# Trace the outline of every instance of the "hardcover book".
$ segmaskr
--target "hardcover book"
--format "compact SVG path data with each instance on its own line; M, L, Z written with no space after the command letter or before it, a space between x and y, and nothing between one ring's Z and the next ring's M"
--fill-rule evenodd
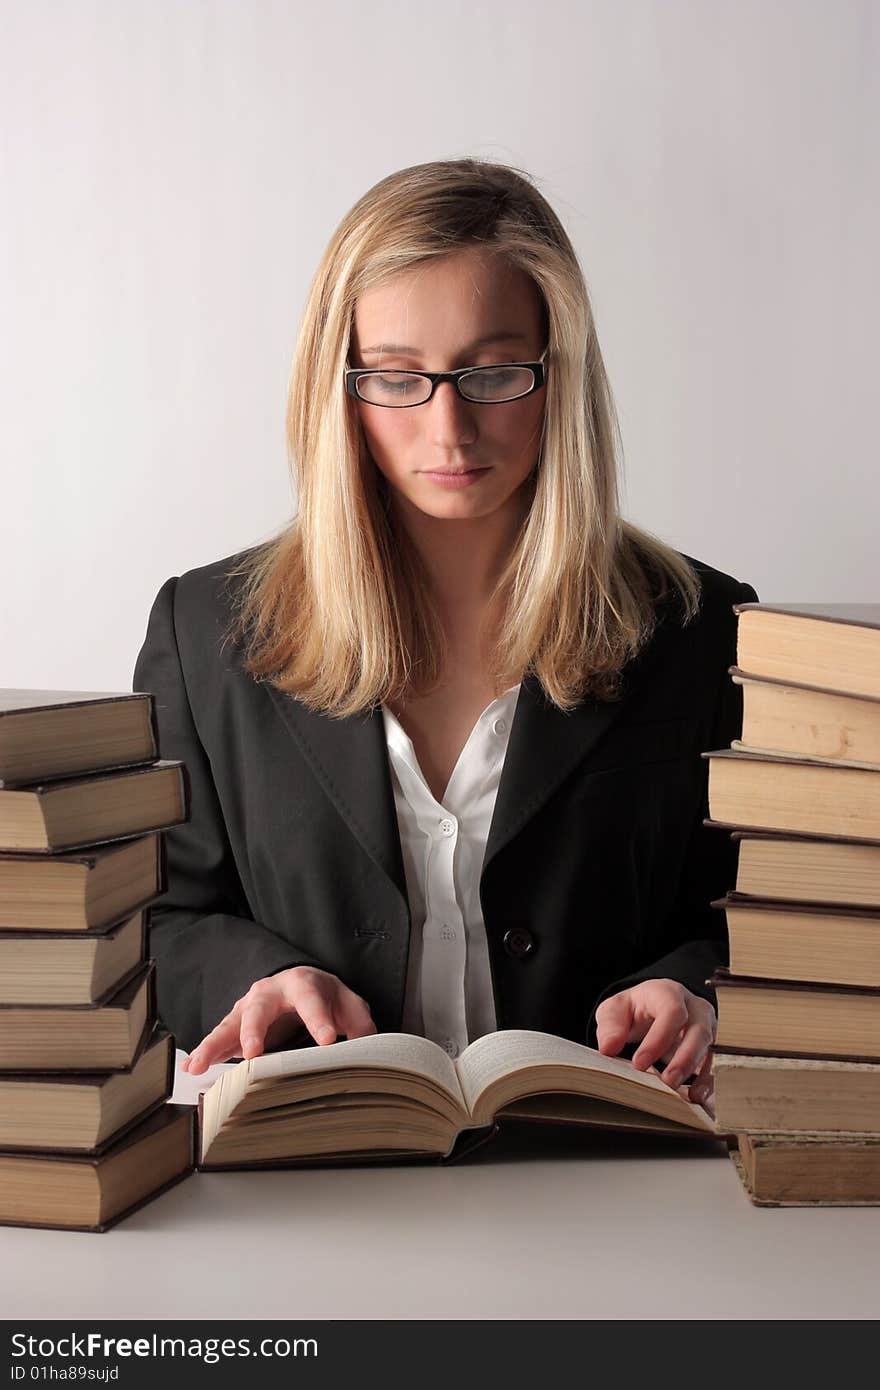
M797 1058L789 1056L762 1056L723 1052L717 1046L713 1049L712 1068L714 1078L716 1118L719 1128L726 1132L874 1132L880 1135L880 1064L827 1058Z
M880 769L880 697L848 696L814 687L790 684L774 679L749 676L735 666L729 669L732 681L743 689L742 736L731 744L732 748L784 757L791 756L842 765Z
M741 977L721 966L713 975L710 982L716 991L718 1018L715 1046L720 1051L875 1062L880 1060L880 989L859 986Z
M183 761L162 759L148 766L96 773L92 775L0 790L0 850L29 851L47 854L141 834L181 823L188 819L191 793L188 773Z
M7 852L0 854L0 927L17 931L85 931L106 929L168 891L166 841L160 830L139 837L74 852L49 855Z
M11 785L152 761L159 757L159 738L154 696L150 693L85 692L0 688L0 785Z
M709 816L713 822L729 828L773 829L848 839L863 839L880 844L880 771L789 757L783 758L728 748L701 753L709 762L708 797Z
M200 1168L290 1166L301 1163L402 1159L449 1161L492 1136L504 1114L517 1115L517 1103L540 1096L558 1111L552 1118L606 1125L616 1115L626 1127L705 1138L716 1134L715 1124L705 1109L687 1100L684 1088L675 1092L653 1072L638 1072L624 1059L605 1056L572 1040L530 1030L500 1030L474 1040L454 1062L437 1043L411 1034L383 1033L333 1044L264 1054L225 1071L201 1098Z
M27 1005L0 1005L0 1072L77 1069L99 1071L123 1068L130 1069L145 1027L154 1017L154 978L155 962L151 959L138 964L128 980L94 1003L82 1005L33 1004Z
M739 1149L731 1154L742 1182L753 1204L765 1206L856 1206L880 1204L880 1135L866 1134L849 1136L805 1135L756 1135L745 1133L737 1136Z
M89 1231L105 1231L184 1178L194 1170L194 1107L165 1103L99 1155L34 1152L0 1153L0 1224L32 1226Z
M826 839L777 831L737 831L729 832L738 846L736 893L741 896L830 905L856 905L880 908L880 844L860 840ZM707 819L702 823L713 826L717 823Z
M0 930L0 1004L89 1004L114 991L145 956L147 910L142 910L102 932L19 932Z
M832 908L822 904L794 904L744 897L733 891L710 905L725 912L730 946L729 970L735 975L797 981L880 987L880 909L853 906Z
M0 1073L0 1149L100 1153L173 1093L175 1054L173 1037L156 1021L145 1029L130 1070L89 1073L68 1069L56 1072Z
M869 603L783 604L743 603L733 605L738 621L736 664L744 673L851 694L880 697L880 605Z

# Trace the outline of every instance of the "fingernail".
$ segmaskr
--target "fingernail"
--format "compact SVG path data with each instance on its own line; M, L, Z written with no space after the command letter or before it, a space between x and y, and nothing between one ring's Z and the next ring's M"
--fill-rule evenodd
M245 1051L255 1049L259 1049L261 1046L261 1040L255 1036L250 1036L245 1039L243 1044Z
M664 1071L662 1078L666 1084L673 1088L677 1088L681 1083L681 1073L676 1069Z
M318 1041L335 1042L337 1034L336 1029L328 1025L323 1025L317 1029L316 1036Z

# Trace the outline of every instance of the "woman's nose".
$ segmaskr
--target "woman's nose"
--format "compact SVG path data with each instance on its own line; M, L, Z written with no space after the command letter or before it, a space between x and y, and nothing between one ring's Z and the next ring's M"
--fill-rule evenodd
M429 415L428 425L433 440L438 443L457 443L472 439L476 433L476 405L463 398L458 392L453 382L448 381L438 383L432 396L423 408Z

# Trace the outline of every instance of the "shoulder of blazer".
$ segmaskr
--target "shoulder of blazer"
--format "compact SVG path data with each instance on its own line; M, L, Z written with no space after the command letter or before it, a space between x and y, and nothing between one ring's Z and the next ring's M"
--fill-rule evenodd
M743 587L743 582L731 575L711 566L703 561L687 555L682 552L677 552L694 570L700 579L704 596L707 603L723 605L728 602L732 605Z
M229 580L229 574L251 551L243 550L232 555L186 571L177 578L172 599L173 622L178 654L191 705L199 709L210 707L216 698L218 679L230 680L237 686L240 682L250 691L254 684L252 677L241 671L239 663L240 650L229 634L233 614L232 595L239 580Z
M230 592L242 581L230 578L230 573L248 556L254 553L257 547L251 547L202 566L191 568L178 577L175 591L174 602L176 623L182 623L187 637L196 636L198 632L207 630L212 636L218 636L224 631L232 615Z
M688 627L710 640L712 636L725 643L729 642L731 633L736 632L737 620L733 608L734 604L742 601L746 595L750 597L756 593L751 586L729 574L691 556L678 552L699 577L701 590L699 611Z
M650 638L637 655L623 670L624 686L635 698L635 704L651 699L651 688L660 669L673 667L682 690L690 683L696 683L702 687L715 689L717 671L725 670L735 659L737 620L733 604L754 593L750 586L699 559L677 552L692 569L700 581L700 598L697 613L687 622L683 622L680 604L671 599L661 601L657 624Z
M187 571L179 577L176 596L178 605L183 605L185 611L195 610L203 617L205 610L215 603L227 613L229 607L227 580L229 573L257 550L256 545ZM705 604L714 606L735 603L744 584L733 576L683 552L677 552L696 573L700 579Z
M189 666L196 664L198 656L219 656L232 615L231 596L238 581L229 578L231 572L258 548L249 547L224 557L186 571L177 580L174 601L175 622L181 653L190 656ZM696 616L683 630L677 621L660 623L667 632L669 626L678 631L680 640L717 642L726 643L736 624L733 604L743 599L743 589L753 592L749 586L700 559L678 552L699 578L701 586L700 608ZM665 646L665 640L659 631L656 642L648 645Z

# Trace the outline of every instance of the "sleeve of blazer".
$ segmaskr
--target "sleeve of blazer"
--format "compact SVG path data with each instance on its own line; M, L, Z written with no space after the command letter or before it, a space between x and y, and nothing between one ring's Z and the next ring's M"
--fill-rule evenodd
M253 918L236 868L208 758L196 731L179 656L174 620L175 576L161 587L150 612L145 640L136 662L132 690L154 692L161 757L184 761L191 784L191 813L188 822L165 831L169 888L152 906L147 950L156 960L157 1010L180 1047L189 1051L224 1017L255 980L299 964L320 965Z
M659 959L607 987L596 1000L587 1027L587 1044L597 1046L596 1009L607 997L650 979L666 978L675 980L717 1008L715 990L705 983L717 967L729 961L725 912L710 906L712 900L723 897L734 885L738 852L729 832L702 825L708 814L708 760L703 760L703 792L689 839L675 902L668 916L665 935L667 949ZM736 661L736 620L732 622L728 659L723 667L712 735L711 750L725 748L742 733L742 688L731 679L727 668ZM760 601L753 587L744 583L734 601L739 603Z

